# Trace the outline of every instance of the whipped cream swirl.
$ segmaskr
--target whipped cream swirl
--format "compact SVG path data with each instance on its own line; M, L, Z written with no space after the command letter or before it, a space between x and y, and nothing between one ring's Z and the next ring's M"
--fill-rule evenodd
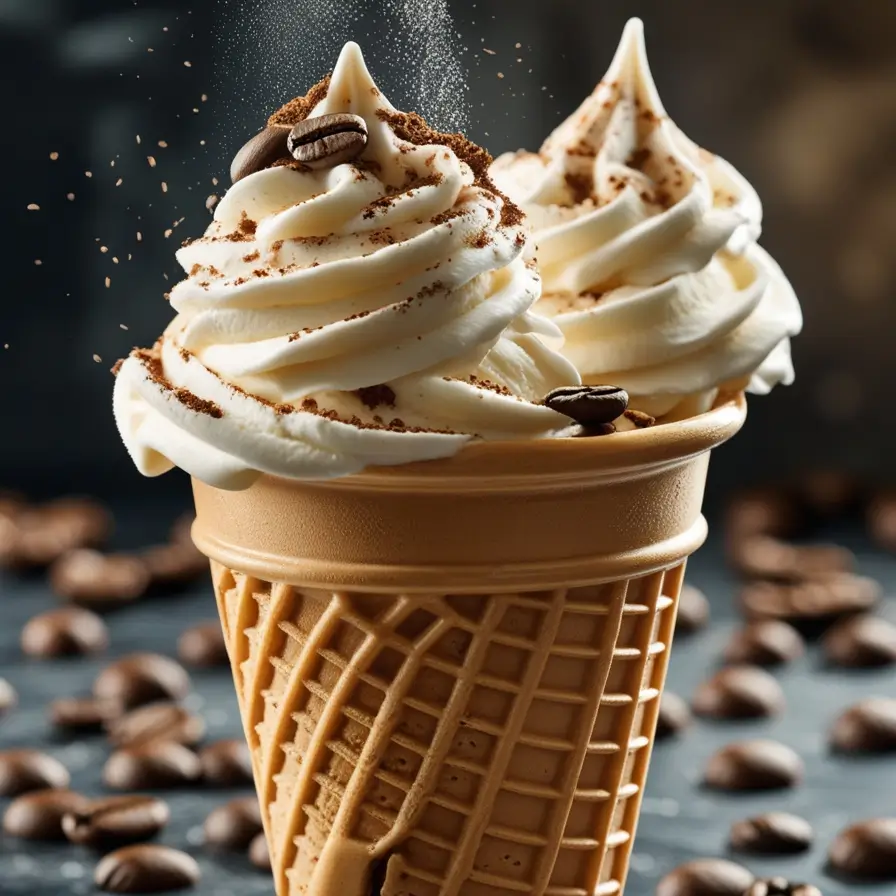
M369 465L392 465L453 455L471 438L514 439L545 436L565 426L569 420L539 403L548 390L580 380L574 367L541 340L561 337L555 325L528 312L540 293L540 275L525 257L526 237L520 213L487 180L488 155L460 138L436 134L419 117L396 112L375 87L356 44L347 44L331 77L272 117L272 123L293 124L302 118L349 112L365 118L369 141L358 160L319 171L288 160L239 180L220 202L207 233L177 252L187 276L169 295L177 315L153 350L134 352L119 368L114 397L116 420L127 447L143 474L158 475L175 465L222 489L246 487L261 473L298 478L329 478L358 472Z
M756 243L761 231L762 208L754 189L727 162L695 145L667 118L647 63L642 22L630 20L608 73L579 109L549 137L538 154L523 152L501 156L491 168L495 183L524 207L534 231L545 295L535 309L553 318L566 336L563 351L589 383L615 383L630 392L633 407L669 420L706 410L720 390L747 388L759 394L793 379L789 339L801 330L802 320L797 298L779 266Z

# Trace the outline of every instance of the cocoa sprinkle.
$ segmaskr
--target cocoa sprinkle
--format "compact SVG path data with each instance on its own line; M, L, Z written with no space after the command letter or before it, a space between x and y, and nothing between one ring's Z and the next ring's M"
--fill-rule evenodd
M309 114L327 95L331 80L332 72L311 88L305 96L296 98L287 103L271 116L268 121L269 126L294 126L307 118Z
M374 385L376 386L364 387L354 391L360 400L368 409L374 410L384 405L394 409L396 402L396 395L393 389L386 384Z

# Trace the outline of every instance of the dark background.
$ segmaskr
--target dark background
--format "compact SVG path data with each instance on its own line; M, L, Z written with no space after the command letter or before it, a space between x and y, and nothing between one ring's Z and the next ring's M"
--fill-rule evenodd
M0 54L6 117L2 142L4 275L0 314L0 433L0 482L38 495L71 490L135 496L185 490L181 475L146 484L134 471L116 435L110 410L111 364L134 344L150 345L171 316L162 294L179 273L172 254L182 238L201 233L208 221L205 198L223 190L230 156L280 102L307 89L332 64L343 41L354 35L369 53L373 74L398 106L416 105L411 81L422 61L405 59L394 39L395 3L354 0L220 0L0 0ZM806 330L794 345L798 384L753 402L746 432L715 459L711 491L813 465L839 464L878 477L886 477L896 438L890 391L896 383L896 304L891 293L896 283L896 3L885 0L759 0L739 4L704 0L549 0L450 0L471 95L471 136L495 151L539 144L550 128L577 105L603 74L628 15L645 18L650 58L668 111L690 137L731 160L758 188L767 209L764 242L793 280L805 310Z

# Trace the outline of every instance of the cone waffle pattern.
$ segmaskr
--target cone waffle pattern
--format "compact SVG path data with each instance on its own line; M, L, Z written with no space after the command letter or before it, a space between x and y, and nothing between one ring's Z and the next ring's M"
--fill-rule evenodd
M374 867L383 896L481 896L506 893L558 896L608 896L622 891L655 727L683 564L665 573L587 587L513 594L448 596L317 592L249 577L213 563L213 576L255 772L279 896L318 891L312 882L326 846L342 842L364 849L366 874ZM369 893L366 879L348 890Z

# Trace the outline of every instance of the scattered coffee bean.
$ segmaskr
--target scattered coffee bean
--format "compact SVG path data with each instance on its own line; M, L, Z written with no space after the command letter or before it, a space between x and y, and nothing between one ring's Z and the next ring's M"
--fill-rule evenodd
M104 851L130 844L144 842L153 838L167 825L170 819L170 810L166 803L156 797L135 795L109 798L92 801L66 812L61 820L61 828L66 838L72 843Z
M63 765L53 757L34 750L20 749L0 752L0 796L14 797L31 791L47 789L67 789L70 782L70 775Z
M676 868L661 879L656 887L656 896L743 896L744 892L754 882L754 875L743 867L727 860L714 858L695 859Z
M766 535L756 535L740 540L731 555L732 562L740 573L745 576L784 583L794 583L826 576L836 573L851 572L855 565L855 556L852 551L838 545L794 545Z
M675 635L688 635L703 629L709 623L710 611L709 602L704 593L695 587L688 584L683 584L679 598L675 629Z
M94 682L93 693L97 698L115 700L127 708L135 708L145 704L162 700L180 701L190 693L191 683L188 675L181 665L169 658L153 653L135 653L118 660L105 668Z
M779 488L770 487L742 491L733 497L727 506L724 521L725 534L729 544L736 547L738 540L757 535L766 535L780 538L790 536L797 532L803 523L799 508L793 497Z
M863 489L861 483L847 471L831 469L818 469L807 472L797 479L797 495L802 504L816 517L826 519L841 517L858 507L861 501Z
M741 852L757 854L774 855L796 854L809 850L814 838L814 832L811 825L804 819L786 812L769 812L762 815L736 822L731 826L729 840L732 849Z
M221 788L247 786L253 784L251 754L245 741L241 739L217 741L204 748L199 754L205 783Z
M276 162L282 159L288 159L290 155L287 142L290 131L288 127L273 126L266 128L251 139L242 147L233 160L230 171L233 184L252 174L270 167Z
M665 689L661 696L656 731L656 739L659 741L676 735L691 723L690 710L685 700L678 695Z
M768 619L750 623L735 631L725 650L724 657L726 662L759 666L775 666L789 662L803 655L805 647L802 637L792 626L780 620Z
M781 877L776 877L757 881L745 892L744 896L822 896L821 891L812 885L801 883L793 883Z
M771 740L759 739L739 742L727 745L710 757L704 773L704 783L711 788L732 791L768 790L794 787L803 777L803 762L791 748Z
M253 795L233 800L212 810L204 824L205 841L208 846L218 849L233 851L246 851L256 836L262 832L262 821L257 797Z
M150 575L145 564L138 557L122 554L103 554L95 550L81 549L68 552L53 565L50 574L51 585L57 594L78 605L99 610L109 610L134 601L145 593L150 583Z
M185 665L202 668L223 667L229 666L228 654L223 632L220 622L216 621L210 621L192 626L183 632L178 641L177 649L178 657Z
M842 616L852 615L869 610L876 604L881 595L880 585L871 579L842 572L824 579L790 585L768 582L755 582L748 585L741 591L740 602L746 616L751 619L773 618L788 621L798 626L814 623L828 623Z
M6 679L0 678L0 720L16 706L18 700L16 691L9 683Z
M100 617L88 610L77 608L62 608L33 617L23 628L20 639L22 651L32 658L56 658L66 656L86 656L103 652L109 644L108 629Z
M201 879L200 868L194 859L185 853L171 848L153 844L142 844L122 848L105 856L96 867L94 878L96 886L107 892L127 894L142 894L167 892L195 886Z
M759 667L739 665L724 668L699 686L692 701L692 709L699 716L718 719L742 719L765 718L782 713L785 705L784 694L778 682L767 672Z
M609 385L598 385L592 386L582 385L561 387L554 390L545 397L544 404L549 408L572 419L587 428L611 423L622 415L628 407L628 394L624 389Z
M119 717L123 711L120 704L116 700L88 698L61 698L52 702L49 706L49 719L55 727L73 732L85 733L99 731L113 719Z
M187 584L209 574L209 561L191 544L167 544L147 549L141 553L140 558L147 569L153 586L158 587L174 587Z
M198 756L186 747L178 743L162 741L154 741L141 746L123 748L111 754L103 769L103 783L111 789L129 791L149 791L184 787L199 780L202 770Z
M142 706L109 722L106 727L109 739L112 744L119 747L135 747L157 741L175 742L185 746L195 746L205 737L206 725L202 718L173 703L161 702Z
M312 169L331 167L353 160L361 154L366 146L368 133L366 121L358 115L337 113L308 118L297 123L289 133L287 144L290 154L298 161Z
M863 615L841 621L831 628L825 635L822 642L823 651L828 662L835 666L850 668L867 668L887 666L896 663L896 626L884 619L868 615Z
M272 867L270 854L267 841L264 832L257 834L252 841L248 850L248 856L251 863L254 867L264 871L270 871Z
M192 512L184 514L177 518L171 528L169 535L170 544L195 547L192 537L192 527L195 520L195 515Z
M896 490L880 494L872 500L867 511L866 522L869 535L876 545L885 550L896 551Z
M40 841L57 841L66 839L62 827L63 816L68 812L79 811L88 805L89 800L81 795L66 789L49 789L35 791L21 796L9 805L3 819L3 829L6 834L17 838Z
M831 845L828 855L831 870L843 876L855 879L873 881L896 880L896 818L879 818L859 822L841 832Z
M835 721L830 730L829 741L833 749L841 753L856 754L873 754L896 753L896 698L870 697L862 700L845 710Z

